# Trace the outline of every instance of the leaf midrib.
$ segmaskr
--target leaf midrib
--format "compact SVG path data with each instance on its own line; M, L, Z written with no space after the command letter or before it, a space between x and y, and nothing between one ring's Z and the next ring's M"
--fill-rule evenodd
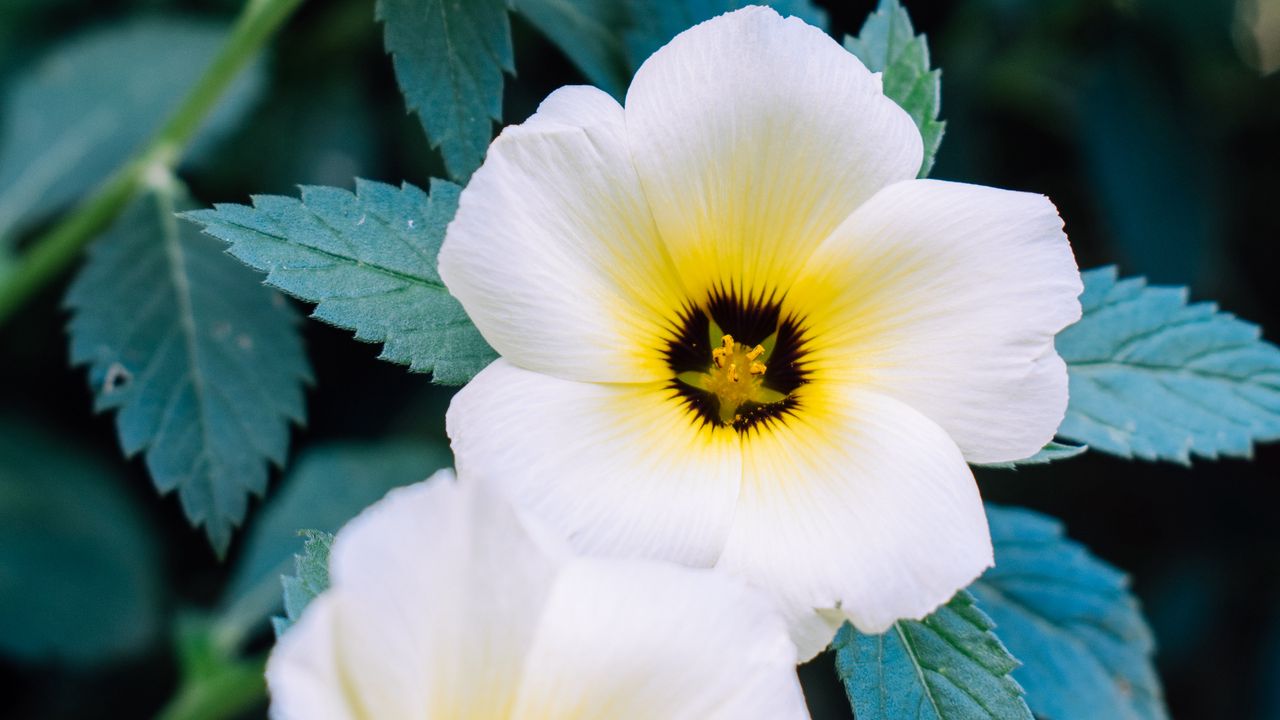
M447 288L443 283L414 275L410 275L381 265L293 241L286 237L230 220L220 218L209 223L208 228L217 225L236 228L256 234L281 244L331 259L344 266L361 268L380 273L409 283L447 292ZM286 269L275 263L251 263L257 267L271 271ZM307 297L308 300L319 301L319 297ZM238 245L240 241L232 241L232 248Z
M1221 371L1216 371L1205 368L1112 360L1096 360L1098 361L1069 362L1068 367L1072 370L1083 370L1125 372L1141 372L1159 375L1192 375L1215 380L1227 381L1236 384L1250 384L1276 388L1270 384L1257 382L1257 376L1242 377ZM1222 351L1235 350L1247 347L1243 345L1235 347L1221 349Z
M184 348L188 357L188 376L192 384L197 406L202 444L201 454L206 453L209 446L208 425L205 416L205 378L198 360L197 333L191 293L191 282L186 270L185 252L182 248L172 192L170 189L157 189L155 193L157 210L160 215L161 232L167 258L170 262L169 274L174 286L179 322L183 334Z
M901 622L895 622L894 628L910 660L911 664L925 696L933 710L934 714L939 720L943 720L944 717L927 680L924 675L923 666L913 645L903 630Z

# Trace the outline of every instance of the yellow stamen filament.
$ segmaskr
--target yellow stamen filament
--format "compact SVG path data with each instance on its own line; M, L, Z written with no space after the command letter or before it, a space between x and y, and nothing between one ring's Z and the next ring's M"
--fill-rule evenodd
M721 421L727 424L741 421L743 416L739 411L744 404L751 403L765 405L781 401L785 395L763 385L767 366L763 361L767 352L764 346L758 344L750 348L736 342L732 335L724 334L720 339L720 346L712 349L712 366L701 372L693 371L679 374L680 381L715 395L719 401L719 413Z

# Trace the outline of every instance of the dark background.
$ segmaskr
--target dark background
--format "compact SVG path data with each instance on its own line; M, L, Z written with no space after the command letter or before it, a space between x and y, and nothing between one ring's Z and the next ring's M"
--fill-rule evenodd
M1048 194L1060 208L1082 268L1118 262L1123 274L1146 274L1155 281L1190 285L1194 298L1218 300L1222 307L1280 334L1280 290L1274 280L1280 229L1276 174L1280 160L1280 75L1262 76L1229 0L969 0L908 3L918 30L928 33L936 66L944 68L942 117L949 123L933 176ZM1280 718L1280 523L1276 522L1280 447L1263 446L1254 460L1196 461L1192 467L1127 462L1096 454L1047 467L979 473L987 499L1039 509L1064 520L1070 535L1130 574L1159 640L1158 663L1174 718ZM444 171L414 117L406 115L368 0L308 0L276 43L269 90L244 125L223 142L216 161L184 175L201 201L245 202L249 193L293 193L297 183L351 186L353 176L422 185ZM377 349L317 322L304 327L317 382L309 396L309 427L295 432L295 449L325 439L442 432L441 412L449 393L376 358ZM66 281L47 291L0 334L0 410L55 428L68 442L91 446L106 458L119 458L110 416L95 416L83 372L69 369L61 298ZM147 717L171 697L177 679L172 649L160 639L150 651L106 667L74 668L53 663L30 665L0 659L0 715L16 718ZM175 11L229 19L238 3L227 1L0 0L0 83L6 82L44 49L77 31L142 12ZM131 490L162 530L171 613L212 604L227 575L198 532L188 528L175 499L156 497L140 461L127 462ZM505 122L520 122L555 86L583 81L561 53L517 18L513 25L518 77L507 80ZM844 702L826 657L803 669L817 718ZM873 2L828 2L835 37L856 32Z

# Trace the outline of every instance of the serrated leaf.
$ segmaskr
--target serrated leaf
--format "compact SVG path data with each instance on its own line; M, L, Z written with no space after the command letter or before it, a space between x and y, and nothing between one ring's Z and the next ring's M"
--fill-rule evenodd
M624 97L631 73L627 61L622 41L620 28L626 23L626 5L618 0L513 0L516 11L556 45L582 72L589 81L621 101Z
M226 26L183 19L148 18L94 30L68 40L39 59L16 80L2 102L6 117L0 128L0 246L25 226L76 200L103 180L158 129L215 55L227 31ZM211 115L191 152L197 155L211 146L211 141L234 124L252 104L262 83L261 67L258 63L237 79Z
M846 48L856 56L873 72L881 72L885 94L900 105L914 120L921 133L924 145L924 155L919 177L926 177L931 170L945 130L945 122L937 120L940 109L940 70L930 68L929 50L925 35L916 35L908 13L897 0L881 0L878 10L869 15L857 37L847 36L844 43Z
M501 120L503 72L514 73L514 65L507 0L377 0L376 17L385 24L384 41L386 51L391 54L396 75L409 108L418 114L432 146L440 148L450 176L464 183L481 164L492 136L493 122Z
M261 285L257 276L224 254L219 244L173 214L190 203L177 186L151 190L129 206L108 232L91 246L88 260L68 291L66 302L74 313L70 326L72 364L87 364L97 410L115 410L120 443L126 455L145 452L146 465L160 493L176 492L190 523L203 527L216 552L225 553L234 528L244 517L249 496L264 493L269 462L282 466L287 452L290 422L304 421L303 385L310 377L294 313L282 297Z
M1065 538L1060 522L1031 511L988 505L987 510L995 552L995 565L969 588L998 627L1003 640L1023 663L1012 675L1027 690L1027 701L1038 718L1089 718L1093 720L1154 720L1166 718L1159 679L1152 664L1154 641L1122 572L1091 556L1082 546Z
M1023 459L1007 462L984 464L977 465L977 467L996 469L1015 469L1020 466L1046 464L1076 457L1084 453L1089 449L1087 445L1073 445L1055 442L1051 441L1034 455Z
M828 26L827 13L809 0L778 0L753 2L749 0L621 0L626 4L631 23L624 34L624 43L632 74L652 54L681 32L699 23L725 13L751 5L768 5L784 16L796 16L808 23L825 30Z
M56 660L78 664L99 662L143 649L157 634L161 613L162 585L156 538L139 508L125 492L125 480L109 465L77 450L78 444L34 428L29 418L0 417L0 652L33 661Z
M437 470L452 464L452 457L446 445L427 442L390 441L374 443L338 443L311 448L300 454L262 512L251 524L245 538L244 551L234 571L226 596L240 611L255 615L254 624L266 618L277 606L280 600L278 578L289 570L290 558L302 549L303 540L298 532L304 528L334 533L350 519L394 488L425 479Z
M1068 365L1071 401L1058 435L1122 457L1188 463L1191 457L1250 456L1254 442L1280 439L1280 348L1260 339L1260 328L1222 312L1212 303L1187 304L1186 288L1148 287L1142 278L1118 279L1114 266L1084 272L1083 319L1059 334L1055 345Z
M231 243L230 253L251 266L268 273L266 282L304 300L318 303L313 317L356 332L357 339L385 343L381 358L409 365L412 370L433 373L434 382L462 385L497 357L441 282L435 263L446 227L456 211L459 188L449 182L432 181L430 196L408 183L400 187L358 180L356 193L326 187L303 187L301 200L277 196L255 196L253 207L225 204L185 216L205 226L205 232Z
M1009 675L1019 664L994 634L992 621L978 608L970 594L961 590L952 600L922 621L899 621L885 634L873 636L860 634L846 623L835 638L836 666L858 720L896 720L903 717L924 720L953 720L975 718L1032 719L1021 688Z
M302 531L301 535L305 538L302 552L295 556L295 575L281 577L285 617L273 617L273 627L278 638L300 618L307 605L329 587L328 559L334 538L333 534L316 531Z

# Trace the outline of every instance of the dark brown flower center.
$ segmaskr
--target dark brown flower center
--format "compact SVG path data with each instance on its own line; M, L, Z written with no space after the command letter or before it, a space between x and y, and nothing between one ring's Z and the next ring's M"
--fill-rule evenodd
M673 374L671 385L700 422L744 432L759 425L779 421L795 411L798 404L793 392L807 380L807 373L802 359L805 341L802 323L792 315L783 313L780 301L773 296L745 297L734 291L715 291L700 305L690 303L678 321L675 338L668 343L666 357Z

